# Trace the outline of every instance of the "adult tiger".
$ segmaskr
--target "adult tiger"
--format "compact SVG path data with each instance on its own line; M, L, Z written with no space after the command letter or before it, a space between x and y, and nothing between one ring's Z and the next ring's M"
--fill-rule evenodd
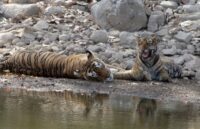
M86 51L86 54L69 55L69 56L59 54L51 52L36 52L20 51L15 53L9 57L4 61L0 63L0 71L8 70L11 72L23 74L39 76L52 77L58 77L75 78L79 78L87 80L104 81L112 81L113 77L113 76L110 70L105 64L105 63L96 57L94 55L91 51Z

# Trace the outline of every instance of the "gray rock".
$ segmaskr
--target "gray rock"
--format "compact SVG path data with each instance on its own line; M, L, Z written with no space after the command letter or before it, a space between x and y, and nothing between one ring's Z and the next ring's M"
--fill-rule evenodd
M36 35L31 29L26 28L22 29L22 31L17 35L22 39L28 41L29 43L34 41L36 37Z
M199 12L200 10L200 5L198 4L194 5L184 5L183 8L184 12L189 13Z
M193 60L191 60L185 63L185 68L193 70L197 70L198 69L199 71L200 67L200 58L198 57L193 57Z
M93 5L91 9L91 12L97 24L106 29L114 28L123 31L135 31L140 29L146 26L147 20L147 15L146 17L144 6L142 1L140 0L103 0Z
M174 59L174 63L181 65L182 65L186 62L188 62L192 60L193 60L193 56L190 54L185 54L179 57Z
M175 9L179 6L178 5L176 2L172 1L163 1L159 4L162 6L166 8L170 8Z
M155 11L151 13L148 24L148 31L154 32L158 30L160 27L161 26L163 26L165 21L165 16L163 12L159 11Z
M64 14L65 10L65 8L61 6L50 6L46 8L44 12L45 15L49 15L58 14Z
M95 42L101 42L106 43L108 40L108 33L104 30L97 30L95 31L91 34L90 39Z
M102 48L100 46L96 45L89 45L87 49L93 51L94 52L98 52L102 51Z
M42 20L41 20L37 22L33 27L38 30L42 30L45 29L43 30L48 29L49 25L47 22L48 21Z
M54 3L55 5L60 6L65 4L65 0L55 0Z
M168 35L168 28L164 28L160 29L160 30L156 32L157 35L162 36Z
M29 17L35 15L40 15L38 14L42 11L41 10L36 4L2 4L4 5L0 5L0 11L3 12L3 16L5 16L7 18L14 18L18 16Z
M15 44L19 47L25 47L23 46L28 45L24 42L18 42Z
M111 61L113 63L121 63L123 60L123 53L121 52L115 53L117 52L113 53L111 58L108 60Z
M132 57L136 54L136 51L132 49L126 49L123 53L123 58Z
M187 49L192 55L194 53L195 49L196 48L192 45L187 45Z
M124 47L125 48L135 48L137 44L137 39L134 35L133 33L127 32L123 31L125 32L121 32L119 36L120 38L120 45Z
M200 12L196 12L196 13L182 14L178 15L180 20L184 21L185 20L199 20L200 18Z
M40 1L42 0L8 0L8 3L15 3L22 4L35 3Z
M180 31L174 36L177 40L182 41L188 43L191 41L192 37L191 33L189 31L188 33L181 31Z
M7 33L0 33L0 42L3 43L10 42L15 38L14 34L10 32L5 32Z
M44 40L45 39L47 43L50 43L58 39L58 34L56 33L48 33L44 36Z
M63 35L59 35L59 40L62 41L69 41L71 39L71 35L69 34L61 34Z
M177 52L176 48L174 47L173 47L169 49L163 49L162 51L163 55L168 56L172 56L176 54Z

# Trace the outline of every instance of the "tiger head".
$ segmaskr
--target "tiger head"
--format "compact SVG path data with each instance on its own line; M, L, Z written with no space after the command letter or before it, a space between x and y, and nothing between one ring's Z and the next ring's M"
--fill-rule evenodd
M146 36L142 37L138 37L137 43L138 41L138 55L142 61L149 61L153 59L154 59L154 58L157 54L157 46L158 42L157 38L155 34L152 35L147 37Z
M104 81L112 81L113 79L113 75L109 68L107 67L103 61L94 56L94 54L90 51L88 50L86 51L88 59L86 66L86 70L84 76L86 80Z

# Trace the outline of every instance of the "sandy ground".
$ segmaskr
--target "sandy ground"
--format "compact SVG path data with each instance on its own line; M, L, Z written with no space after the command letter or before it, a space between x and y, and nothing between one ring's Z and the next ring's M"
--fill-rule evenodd
M55 91L60 92L67 91L71 91L75 93L97 94L106 94L110 95L113 94L117 94L143 97L147 98L151 98L159 100L180 101L186 103L199 103L200 105L200 82L199 82L195 80L184 80L186 79L179 80L175 80L174 79L172 83L152 82L142 82L122 81L116 80L113 82L94 82L81 80L69 79L64 79L36 77L27 76L21 75L22 76L14 75L0 75L0 87L3 88L19 88L28 90L41 91Z

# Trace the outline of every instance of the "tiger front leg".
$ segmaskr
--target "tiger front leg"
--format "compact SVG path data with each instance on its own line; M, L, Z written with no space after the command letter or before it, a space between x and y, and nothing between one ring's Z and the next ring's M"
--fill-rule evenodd
M172 81L168 73L165 69L162 69L160 72L159 77L159 81L167 82L171 82Z

